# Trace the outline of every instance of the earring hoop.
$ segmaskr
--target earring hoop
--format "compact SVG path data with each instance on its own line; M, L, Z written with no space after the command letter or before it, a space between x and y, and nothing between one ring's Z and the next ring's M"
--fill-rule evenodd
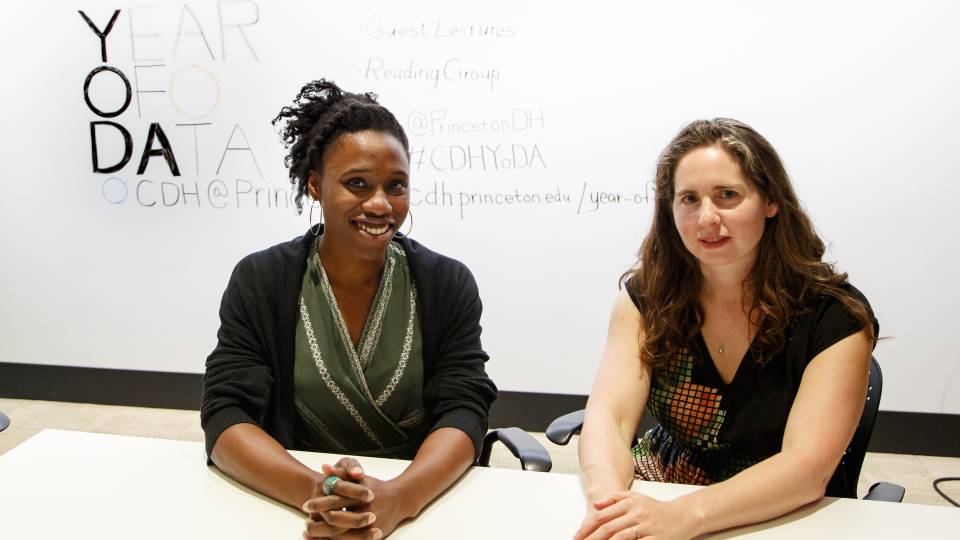
M320 232L323 225L323 212L322 207L317 200L314 200L311 205L309 210L308 217L308 221L310 224L310 230L313 236L317 236ZM315 208L319 208L320 217L318 222L314 224L312 216Z
M398 230L395 236L402 239L408 237L412 231L413 227L413 217L412 210L408 210L408 214L407 219L410 223L410 227L407 233L403 233Z

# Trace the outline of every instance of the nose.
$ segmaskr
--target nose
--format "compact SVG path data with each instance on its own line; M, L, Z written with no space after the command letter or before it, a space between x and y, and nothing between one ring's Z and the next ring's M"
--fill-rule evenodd
M702 227L710 227L720 224L721 218L718 209L708 197L703 197L701 204L698 225Z
M371 215L382 216L392 212L392 206L387 195L382 187L373 191L369 198L364 202L363 207L364 212Z

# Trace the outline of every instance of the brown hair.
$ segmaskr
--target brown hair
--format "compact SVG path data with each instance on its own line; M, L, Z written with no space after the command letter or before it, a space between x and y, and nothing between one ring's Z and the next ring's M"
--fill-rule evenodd
M640 248L636 267L623 275L628 291L641 307L642 321L641 360L656 368L662 366L690 344L702 325L703 313L698 298L703 280L697 260L684 246L675 225L672 209L674 194L674 177L679 161L693 149L717 145L727 151L739 164L741 171L766 198L778 206L778 213L767 220L758 248L757 259L743 285L752 292L752 305L748 306L748 318L757 325L756 340L753 345L754 356L761 365L783 349L787 329L812 297L823 294L834 297L865 327L871 340L875 340L873 323L865 305L841 287L847 281L847 274L838 272L822 259L826 247L815 232L812 223L801 207L781 160L770 143L749 126L732 118L693 121L683 127L661 154L656 168L654 217L650 230Z

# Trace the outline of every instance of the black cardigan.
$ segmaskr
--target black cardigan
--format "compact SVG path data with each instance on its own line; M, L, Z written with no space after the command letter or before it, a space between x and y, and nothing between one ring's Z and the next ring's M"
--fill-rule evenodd
M262 428L286 448L294 449L294 352L298 300L306 265L315 237L309 234L247 256L236 265L222 299L217 345L207 359L203 383L201 418L208 457L220 433L236 423L252 423ZM489 407L498 390L485 373L484 363L489 357L482 349L480 319L482 307L474 277L464 264L427 249L410 238L394 239L404 248L418 293L418 313L422 335L424 372L424 406L433 430L443 427L459 428L471 438L477 453L486 430Z

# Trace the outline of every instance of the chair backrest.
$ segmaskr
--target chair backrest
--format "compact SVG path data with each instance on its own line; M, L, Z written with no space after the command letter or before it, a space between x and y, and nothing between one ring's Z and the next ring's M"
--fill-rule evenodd
M857 498L856 492L857 484L869 442L879 411L879 404L882 392L882 373L879 365L875 357L871 357L867 392L865 404L859 423L848 447L845 451L837 468L827 487L826 495L836 497Z

